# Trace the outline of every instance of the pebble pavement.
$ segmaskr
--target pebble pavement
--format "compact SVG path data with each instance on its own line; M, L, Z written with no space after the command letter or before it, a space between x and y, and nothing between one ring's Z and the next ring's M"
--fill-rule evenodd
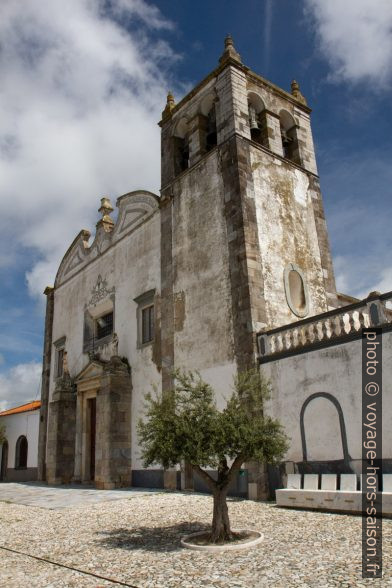
M180 548L180 538L187 533L208 528L212 515L212 500L209 496L187 493L116 491L107 493L91 490L80 499L80 490L74 489L74 499L69 499L73 489L35 487L35 500L30 486L28 504L15 503L4 497L5 487L10 494L11 484L1 484L0 492L0 586L8 588L37 587L78 587L128 586L136 588L175 588L312 587L392 586L392 520L383 520L383 556L384 576L382 580L364 580L361 576L361 517L277 508L274 504L234 499L228 500L232 527L254 529L264 533L265 540L255 548L239 552L205 553ZM14 501L26 501L22 484L20 497L13 491ZM65 489L62 500L53 498L52 494ZM67 566L71 569L29 557L25 554ZM48 495L54 502L48 504Z

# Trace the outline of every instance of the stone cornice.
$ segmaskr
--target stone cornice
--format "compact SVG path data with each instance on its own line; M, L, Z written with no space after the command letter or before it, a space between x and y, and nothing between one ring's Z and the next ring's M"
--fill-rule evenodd
M229 58L213 70L203 79L185 96L159 121L158 125L162 127L170 119L188 102L208 84L213 79L219 75L224 70L228 67L233 67L243 72L247 77L247 79L259 84L260 83L268 89L272 90L277 94L286 100L290 101L294 105L308 114L312 113L312 109L298 100L290 93L282 89L251 70L246 66L234 59Z

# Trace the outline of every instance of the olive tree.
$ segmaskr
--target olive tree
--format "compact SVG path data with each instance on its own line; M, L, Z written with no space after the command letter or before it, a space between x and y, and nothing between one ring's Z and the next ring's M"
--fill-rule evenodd
M174 371L175 388L161 394L156 391L145 395L145 417L139 421L138 430L145 468L156 463L167 469L185 461L206 483L213 495L213 518L210 540L213 544L233 540L233 534L231 530L226 499L230 484L245 461L256 460L266 463L276 463L281 460L288 447L287 438L279 422L266 415L263 409L264 402L270 395L270 384L258 370L253 369L238 374L235 378L232 392L223 410L218 410L213 389L201 377L198 373ZM206 469L217 471L217 478L213 479Z

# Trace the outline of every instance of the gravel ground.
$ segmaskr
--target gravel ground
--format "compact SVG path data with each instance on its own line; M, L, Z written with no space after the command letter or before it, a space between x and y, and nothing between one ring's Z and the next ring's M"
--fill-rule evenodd
M384 576L383 580L363 580L361 576L361 517L281 509L272 504L238 500L229 500L229 509L232 527L260 530L264 533L265 541L255 548L243 551L212 554L186 550L180 547L180 539L184 534L208 528L212 514L212 500L209 496L174 493L157 493L146 495L134 495L126 499L55 510L0 502L0 546L77 569L71 570L2 549L0 559L0 586L9 588L20 587L93 587L126 585L139 588L258 587L311 587L392 586L392 520L383 521L383 554ZM85 574L80 571L103 577L107 580Z

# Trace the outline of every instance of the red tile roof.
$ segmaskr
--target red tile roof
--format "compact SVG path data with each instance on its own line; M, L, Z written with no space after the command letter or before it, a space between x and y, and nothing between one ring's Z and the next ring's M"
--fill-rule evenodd
M33 411L39 409L41 405L41 401L34 401L23 405L0 412L0 416L4 416L9 415L21 413Z

